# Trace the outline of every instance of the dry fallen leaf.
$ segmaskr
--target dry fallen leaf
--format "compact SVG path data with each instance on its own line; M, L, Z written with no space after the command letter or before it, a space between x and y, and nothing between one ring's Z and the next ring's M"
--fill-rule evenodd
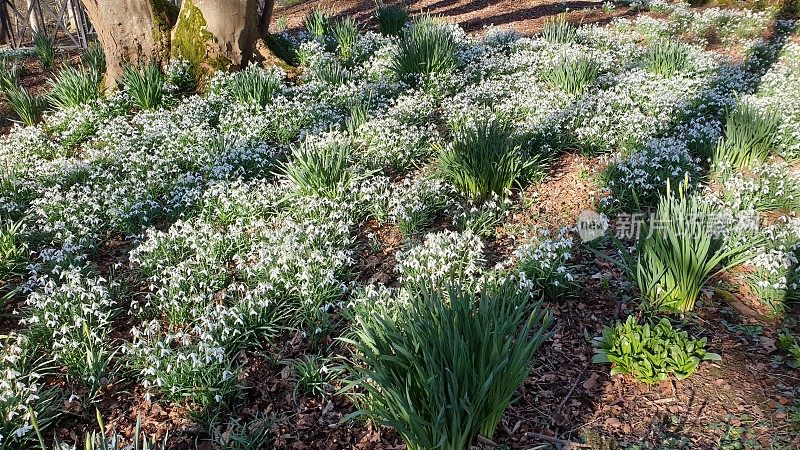
M583 388L587 390L591 390L595 389L597 385L597 381L599 377L597 373L593 372L590 376L583 384Z

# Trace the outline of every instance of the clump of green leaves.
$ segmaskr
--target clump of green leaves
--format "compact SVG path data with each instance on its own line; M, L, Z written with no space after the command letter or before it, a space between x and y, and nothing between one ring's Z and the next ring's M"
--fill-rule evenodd
M800 342L796 339L794 335L788 332L781 332L779 335L779 345L781 349L787 352L792 357L789 361L789 365L796 368L800 367Z
M40 121L45 108L48 103L42 98L32 94L26 89L17 85L5 91L6 97L15 113L16 113L22 123L29 126L33 126Z
M59 109L63 109L78 106L99 98L101 94L100 89L101 78L98 72L81 70L70 66L65 66L61 70L57 78L48 80L50 90L48 97L50 104Z
M376 19L379 25L380 32L386 36L398 36L406 25L410 20L410 16L407 8L404 4L386 5L380 2L376 11Z
M688 52L682 44L673 40L663 39L655 42L648 50L643 60L644 70L666 77L673 77L679 73L687 70L691 67L691 63Z
M349 136L355 136L359 127L360 127L369 120L371 103L371 98L364 99L358 96L351 104L349 108L350 116L346 119L345 126Z
M332 388L332 383L336 377L337 370L331 367L328 361L316 355L305 355L304 358L291 361L291 366L294 372L296 379L296 389L305 395L315 397L324 397Z
M331 31L338 44L337 49L340 58L346 60L352 57L355 50L359 32L356 24L353 19L348 17L340 20L335 23Z
M83 56L83 62L89 69L101 74L105 72L106 68L106 58L102 46L92 42L88 47Z
M594 339L595 350L594 363L612 363L611 375L622 374L631 374L636 380L651 384L665 380L670 374L679 379L684 379L695 373L700 363L706 360L721 360L720 355L705 351L706 339L694 339L689 337L687 332L675 330L669 320L663 317L658 323L638 324L635 316L629 316L625 322L617 322L614 327L605 327L602 336Z
M331 14L320 8L316 8L309 13L309 14L306 18L304 24L306 31L313 37L320 38L326 35L329 31L331 20Z
M546 69L543 73L543 79L555 88L563 91L571 95L579 95L583 93L589 85L593 84L597 80L599 73L599 66L594 60L589 57L582 56L577 58L571 59L565 58L552 67Z
M322 62L316 65L310 70L313 77L324 82L335 85L343 84L349 78L347 70L337 60L330 59Z
M455 69L458 65L456 53L457 45L451 33L442 25L430 17L424 17L414 21L412 25L405 30L398 42L398 48L391 61L390 68L401 79L414 85L420 83L420 77L424 79L434 74L446 73Z
M474 294L455 287L446 288L422 288L407 299L357 315L353 340L348 340L356 349L356 365L350 368L357 378L353 385L363 388L367 394L357 415L368 415L384 425L394 427L410 449L465 450L477 434L491 438L503 413L512 400L515 391L528 375L535 352L546 338L551 318L539 305L532 307L528 304L528 295L520 292L515 285L509 283L495 286L488 286L478 298Z
M345 143L336 141L326 143L316 144L306 142L296 147L292 153L291 161L284 165L285 176L297 187L298 191L304 194L316 194L334 197L349 186L356 178L355 174L349 168L350 147Z
M509 123L496 117L491 117L473 122L456 124L453 133L453 143L440 151L440 168L444 177L452 183L454 187L473 200L480 201L486 200L494 194L504 198L520 176L523 170L523 163L520 148L512 135L513 129Z
M122 83L126 91L130 96L135 106L142 110L149 110L161 106L164 102L164 90L166 77L157 64L149 62L139 68L132 66L128 66L123 70Z
M756 162L766 160L775 143L780 123L780 117L774 109L761 109L747 102L741 102L726 114L725 138L718 142L713 158L715 164L728 165L736 169L742 169L750 166Z
M133 445L129 445L129 442L121 436L111 431L106 429L100 412L96 409L96 415L99 431L95 431L87 432L84 439L84 444L83 448L86 450L125 450L129 449L138 450L167 450L168 433L163 439L160 443L153 437L149 438L141 431L141 418L138 417L135 425L133 439ZM44 443L44 440L39 429L38 423L34 419L33 425L40 442L41 450L48 450ZM61 450L65 447L57 439L53 446L53 450Z
M21 224L10 222L0 222L0 307L3 303L3 296L14 290L14 283L10 283L12 278L23 274L27 261L27 248L21 236Z
M16 86L23 69L16 63L10 63L5 59L0 59L0 92L5 92Z
M560 14L554 18L549 18L541 32L541 37L551 44L563 44L575 42L577 38L577 30L566 19L566 14Z
M684 313L692 310L703 286L715 274L743 262L746 248L742 247L722 247L713 208L696 197L687 195L688 181L680 185L677 194L669 185L659 204L652 223L644 225L640 239L636 278L645 302L659 309Z
M10 276L19 274L19 271L24 268L25 259L25 247L21 235L21 223L4 221L0 223L0 280L5 280Z
M43 69L49 69L53 67L55 59L55 45L53 37L44 32L39 32L34 35L33 42L35 55L37 56Z
M251 64L245 69L233 75L229 84L229 88L232 95L238 102L256 104L262 107L266 106L271 100L275 92L278 90L280 83L279 79L272 73L266 71L255 64Z
M210 427L213 440L219 450L257 450L273 447L272 443L273 439L270 428L271 423L268 417L259 415L247 422L231 419L224 433L217 431L215 427Z

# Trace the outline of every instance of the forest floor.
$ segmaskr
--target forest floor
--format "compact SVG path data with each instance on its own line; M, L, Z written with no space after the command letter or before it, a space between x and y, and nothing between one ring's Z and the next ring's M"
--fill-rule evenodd
M780 324L747 314L707 292L697 313L685 318L690 335L707 337L714 352L721 354L723 361L704 363L695 375L683 381L669 380L650 386L623 376L610 377L607 366L592 365L592 337L599 335L604 327L637 312L638 304L633 285L627 284L617 268L587 252L578 255L578 265L586 282L576 298L546 304L554 313L553 337L539 350L536 367L518 392L518 399L505 414L493 441L479 443L484 448L626 448L800 448L800 373L785 363L785 355L777 346L779 331L800 334L800 313L795 306ZM359 421L340 423L354 408L347 400L335 394L327 398L305 398L297 393L289 371L276 370L277 362L304 353L302 338L289 334L263 353L269 357L252 361L241 382L248 388L247 411L233 411L245 417L257 411L280 418L272 424L276 448L300 449L315 448L404 449L401 439L390 430ZM513 226L532 223L552 230L574 224L579 212L590 208L602 190L597 180L603 164L596 159L567 153L552 166L550 176L520 194L523 205L488 244L497 260L507 256L510 246L502 240L513 233ZM537 32L548 18L566 11L568 20L574 23L605 23L616 17L636 14L628 7L601 10L602 1L482 0L406 0L411 11L444 16L474 33L489 25L506 26L529 36ZM115 387L100 408L107 424L128 435L134 425L129 418L141 415L144 429L161 433L170 428L178 448L191 448L197 421L179 408L145 402L137 384ZM312 8L323 7L338 16L352 16L360 23L373 24L374 1L337 0L301 1L285 0L276 7L275 18L286 18L289 30L301 28L303 19ZM376 230L383 247L377 252L364 245L362 260L373 264L364 273L393 276L392 254L399 232L390 226ZM21 84L37 92L43 89L48 73L39 69L33 58L27 58ZM127 254L124 242L111 241L101 249L112 260ZM62 426L55 431L63 438L81 435L84 424L78 419L74 427ZM5 102L0 102L3 134L7 130L11 113ZM88 416L76 405L64 404L78 416Z
M628 7L615 7L610 13L601 9L604 2L600 0L571 0L567 1L537 0L412 0L399 1L392 0L384 4L406 4L411 13L426 13L442 17L460 25L469 32L476 32L490 25L512 28L525 35L531 35L539 31L544 23L549 17L566 12L568 20L574 24L597 23L606 23L615 17L633 13ZM374 26L374 14L376 7L374 1L341 0L278 0L275 12L275 19L286 17L289 29L300 28L307 13L316 8L323 8L338 16L351 16L361 23Z

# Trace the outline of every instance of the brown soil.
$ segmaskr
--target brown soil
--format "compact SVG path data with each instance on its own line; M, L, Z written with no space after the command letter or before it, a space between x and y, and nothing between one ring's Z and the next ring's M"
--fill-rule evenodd
M631 13L628 7L616 7L610 14L603 12L601 8L603 0L575 0L562 2L550 0L478 0L474 1L456 0L407 0L403 1L389 0L385 4L404 3L412 13L427 13L443 17L460 25L469 32L479 31L488 25L503 26L512 28L525 35L531 35L539 31L547 18L560 13L567 12L567 19L575 24L584 23L606 23L615 17ZM374 16L375 2L351 0L342 1L326 0L314 1L307 0L298 2L291 2L292 6L282 7L280 1L275 11L275 18L286 17L289 29L299 29L308 13L319 6L337 16L352 16L361 23L371 27L375 26Z

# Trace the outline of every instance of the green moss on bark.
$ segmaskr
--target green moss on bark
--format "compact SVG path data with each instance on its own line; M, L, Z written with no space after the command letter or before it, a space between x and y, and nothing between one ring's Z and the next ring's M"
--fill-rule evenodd
M207 30L207 23L200 9L195 6L191 0L184 0L178 21L172 33L172 56L186 60L200 73L206 71L217 69L225 69L232 63L221 55L209 56L208 45L216 42L215 36Z

